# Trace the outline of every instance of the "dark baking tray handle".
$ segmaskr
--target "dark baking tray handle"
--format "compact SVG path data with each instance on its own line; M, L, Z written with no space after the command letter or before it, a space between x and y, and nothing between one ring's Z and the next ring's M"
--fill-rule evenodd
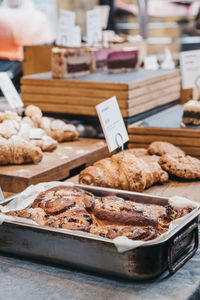
M195 223L190 226L190 227L177 237L173 239L170 243L168 250L168 269L171 274L173 274L178 270L194 255L198 248L199 241L198 232L198 223ZM181 260L175 264L173 264L173 248L178 244L180 244L183 239L187 237L191 232L193 235L194 247L184 256L183 256Z

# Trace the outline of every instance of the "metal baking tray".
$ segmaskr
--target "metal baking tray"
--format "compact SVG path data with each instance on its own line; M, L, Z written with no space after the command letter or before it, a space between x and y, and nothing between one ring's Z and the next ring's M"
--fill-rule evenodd
M69 231L70 232L64 233L60 229L56 229L43 226L26 224L17 221L9 221L5 220L0 226L0 252L12 254L60 264L85 270L90 271L117 276L133 280L145 280L154 278L160 275L167 270L172 274L176 272L181 267L194 255L198 247L198 220L199 210L190 213L183 223L174 229L161 241L157 242L152 245L144 245L120 254L112 241L88 234ZM76 184L73 186L82 188L98 196L107 195L117 195L129 200L133 200L137 202L165 205L168 203L168 198L133 192L86 186ZM13 201L10 197L9 201Z

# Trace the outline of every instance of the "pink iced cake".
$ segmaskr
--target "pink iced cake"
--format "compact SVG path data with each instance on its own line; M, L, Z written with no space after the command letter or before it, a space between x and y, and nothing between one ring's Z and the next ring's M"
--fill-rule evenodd
M93 50L94 58L94 66L96 71L98 71L106 69L107 63L107 57L110 51L110 49L109 48L105 48L101 47L103 48L95 48L91 50Z
M113 50L108 54L107 61L107 66L108 72L115 73L126 72L133 71L137 69L138 69L139 64L138 55L138 50L134 48L130 49L131 48L124 48L121 50Z

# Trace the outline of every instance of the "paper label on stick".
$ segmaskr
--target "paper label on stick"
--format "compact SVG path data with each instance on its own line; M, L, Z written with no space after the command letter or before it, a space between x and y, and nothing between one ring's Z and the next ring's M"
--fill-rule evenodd
M86 16L86 25L87 43L90 45L94 44L97 42L102 40L102 36L101 19L101 12L99 8L95 8L95 9L87 11Z
M182 79L182 85L183 89L189 89L197 87L200 87L200 50L194 50L190 51L180 52L180 63Z
M18 93L8 75L6 72L0 72L0 88L10 106L10 107L14 109L18 108L22 108L24 105L21 99L21 98Z
M56 44L60 46L73 47L80 47L81 45L81 30L79 26L75 26L75 13L73 12L61 9L60 11L60 15L57 28L57 35Z
M115 96L101 103L96 106L97 113L103 130L110 153L111 152L119 147L123 147L124 143L126 143L129 139L127 131L122 117L116 97Z

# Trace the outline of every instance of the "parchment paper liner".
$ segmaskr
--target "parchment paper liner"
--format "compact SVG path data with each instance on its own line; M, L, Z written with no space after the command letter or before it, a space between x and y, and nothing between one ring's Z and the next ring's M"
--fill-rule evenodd
M61 185L74 187L76 184L69 182L56 182L48 182L30 186L12 200L7 205L3 206L0 205L0 224L7 220L14 221L26 224L38 225L37 223L31 220L19 217L8 216L2 213L7 212L14 210L20 210L31 206L33 202L39 193L53 187ZM118 237L112 240L98 236L92 234L79 231L73 231L65 229L61 229L57 230L64 233L77 234L85 237L112 242L117 248L118 252L122 253L136 248L143 245L152 245L163 240L169 233L171 231L189 217L189 214L181 218L175 220L171 222L168 231L161 235L157 238L150 241L135 241L131 240L124 236ZM189 207L193 208L193 212L199 210L199 203L190 200L186 198L177 196L169 197L169 205L170 205L182 208L185 207ZM47 229L52 230L52 228L45 226L43 226Z

